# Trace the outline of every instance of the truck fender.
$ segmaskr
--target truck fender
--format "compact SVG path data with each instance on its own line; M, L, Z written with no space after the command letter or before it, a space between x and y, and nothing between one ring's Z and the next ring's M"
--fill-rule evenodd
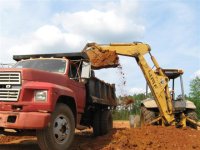
M186 109L196 109L196 107L194 103L188 100L186 100Z
M148 98L148 99L143 100L141 103L141 105L143 105L147 108L158 108L156 103L155 100L151 99Z
M58 86L57 85L55 89L54 87L54 91L53 94L54 96L53 100L54 98L53 105L52 109L53 111L56 105L62 96L63 97L69 97L74 100L75 106L77 109L76 97L74 93L71 89L64 87Z

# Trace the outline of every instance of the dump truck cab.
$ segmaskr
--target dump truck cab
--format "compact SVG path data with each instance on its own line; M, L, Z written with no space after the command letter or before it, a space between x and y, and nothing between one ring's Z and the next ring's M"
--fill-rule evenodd
M84 113L86 91L85 85L81 80L81 74L80 74L82 67L79 67L82 63L85 58L81 53L66 53L64 54L55 54L47 55L49 54L26 55L17 55L12 58L18 62L11 68L0 69L0 116L1 120L0 125L2 128L23 129L41 129L47 126L50 120L51 114L55 109L56 105L61 102L65 103L71 107L76 123L80 113Z

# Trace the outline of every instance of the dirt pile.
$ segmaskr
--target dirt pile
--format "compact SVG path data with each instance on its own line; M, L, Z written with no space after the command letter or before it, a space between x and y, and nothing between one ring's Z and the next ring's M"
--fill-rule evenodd
M175 149L187 150L194 149L200 149L200 131L195 130L188 128L178 129L174 127L149 126L145 126L147 127L140 128L136 128L120 130L115 133L111 142L108 147L102 148L105 150L131 150L136 149L140 150L155 149L153 150L168 149L168 150Z
M174 149L181 150L189 150L200 149L200 131L188 128L178 129L174 127L149 126L141 128L129 128L129 121L114 121L114 129L108 134L103 136L95 137L92 134L92 130L88 129L81 132L77 130L73 144L70 150L158 150L162 149L170 150ZM0 136L0 149L3 150L28 150L26 149L33 150L39 150L36 139L35 137L13 137L7 136L9 137Z
M20 137L12 136L0 136L0 143L2 144L7 143L11 141L18 140L19 138Z
M36 138L32 136L6 136L0 135L0 144L4 144L13 143L13 141L17 141L20 140L18 141L24 140L28 140Z
M114 122L114 129L108 134L104 136L101 136L96 138L92 136L90 131L85 132L81 132L77 135L72 149L75 150L158 150L163 149L170 150L174 149L181 150L185 150L200 149L200 131L189 128L178 129L174 127L148 126L141 128L129 128L129 122Z

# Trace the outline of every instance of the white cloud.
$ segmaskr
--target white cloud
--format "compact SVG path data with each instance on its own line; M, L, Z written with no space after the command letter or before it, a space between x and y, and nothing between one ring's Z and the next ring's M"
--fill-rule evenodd
M12 54L9 54L8 50L9 52L9 50L12 46L12 44L17 44L17 40L15 39L3 37L0 36L0 63L10 63L12 59Z
M131 10L132 14L134 14L138 11L134 10L136 2L130 1L129 2L130 5L126 5L128 7L125 7L124 2L124 0L122 0L121 3L115 3L110 7L105 10L101 10L93 9L86 11L80 11L71 13L69 12L59 13L54 16L54 23L62 27L65 31L76 34L80 35L88 39L98 41L116 41L120 42L133 40L139 39L137 38L142 37L145 30L145 26L137 22L137 17L126 15L125 14ZM133 6L132 10L130 7Z
M58 27L51 25L45 25L41 27L34 32L22 38L18 44L12 47L11 48L9 51L10 54L20 54L43 53L60 52L79 51L80 51L80 46L82 46L83 42L85 45L85 42L83 38L78 35L62 32L61 31Z
M127 17L127 15L132 16L136 16L141 8L140 4L141 4L139 0L120 0L118 1L110 1L106 3L102 4L104 5L99 5L98 2L95 6L101 10L106 11L112 9L117 14L121 16L123 15L123 16ZM137 20L138 16L137 18L134 19Z
M62 39L63 37L62 32L56 27L54 26L47 25L40 27L34 34L35 38L37 38L41 43L48 44L50 43L53 44L61 40L64 40Z
M131 94L129 95L138 94L145 93L145 90L141 88L130 88L129 93Z
M3 11L14 10L18 10L20 8L21 4L21 0L0 0L0 12Z
M133 41L142 36L146 28L142 25L137 23L135 18L131 18L137 13L136 5L138 5L137 1L122 0L118 3L113 3L113 7L108 7L103 10L99 8L87 10L88 11L64 12L55 14L51 19L52 19L53 24L44 25L35 30L28 34L20 36L17 43L11 45L13 46L9 49L9 54L17 54L40 53L62 52L77 51L81 51L84 46L87 42L96 42L100 43L119 42ZM125 15L131 12L132 17ZM125 3L129 3L129 5L125 5ZM110 4L109 2L106 4Z
M200 77L200 70L199 70L194 73L194 77Z

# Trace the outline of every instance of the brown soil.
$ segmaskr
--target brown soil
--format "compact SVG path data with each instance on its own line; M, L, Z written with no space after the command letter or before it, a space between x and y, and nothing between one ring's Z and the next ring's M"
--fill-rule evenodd
M91 128L87 130L80 132L81 131L76 131L75 139L71 149L74 150L153 150L167 149L169 150L174 149L181 150L200 149L200 131L188 128L178 129L174 127L149 126L141 128L129 128L129 121L114 121L114 129L108 134L104 136L97 137L93 137ZM39 150L36 139L35 137L12 137L6 136L8 137L1 136L0 139L1 142L0 147L1 150Z
M200 131L194 130L189 128L179 129L172 127L151 126L146 126L148 127L133 129L126 129L117 131L116 134L113 135L113 139L109 145L102 149L106 150L120 149L133 150L131 149L142 150L152 149L155 150L166 149L170 150L175 149L185 150L194 149L200 149L200 139L199 141L200 135Z
M91 50L85 51L85 52L88 56L90 60L90 61L92 64L92 68L95 69L107 68L111 67L115 67L119 65L118 62L119 59L117 54L116 53L116 52L101 50L97 49L93 50L89 49Z

